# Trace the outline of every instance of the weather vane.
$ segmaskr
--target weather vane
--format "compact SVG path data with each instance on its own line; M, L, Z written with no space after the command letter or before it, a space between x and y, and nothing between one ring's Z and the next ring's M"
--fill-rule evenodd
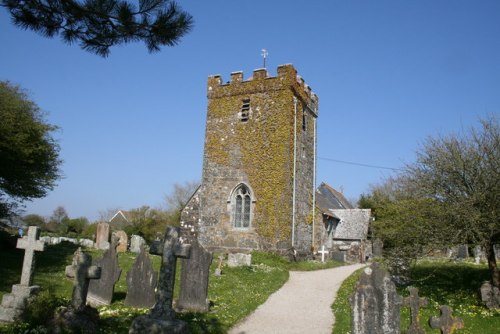
M266 59L268 55L268 53L266 49L262 49L261 51L261 55L263 58L263 68L266 69Z

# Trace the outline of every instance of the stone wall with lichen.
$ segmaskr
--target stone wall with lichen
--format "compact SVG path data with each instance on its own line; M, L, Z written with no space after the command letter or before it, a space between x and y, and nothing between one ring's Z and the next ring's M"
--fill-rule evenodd
M207 248L233 250L270 249L286 250L292 246L292 237L294 169L294 154L296 158L296 185L295 208L296 216L294 234L296 248L305 252L311 248L312 236L312 207L315 131L318 103L317 97L297 74L292 65L279 66L277 77L269 77L265 69L255 70L251 79L243 81L243 72L233 72L229 83L223 84L221 76L211 76L208 80L208 101L202 181L197 200L199 204L199 222L195 229L201 243ZM242 182L250 189L252 195L251 226L247 228L234 228L232 220L231 192ZM250 99L250 110L248 120L242 121L240 115L242 104L245 99ZM190 217L190 211L183 210L183 217Z

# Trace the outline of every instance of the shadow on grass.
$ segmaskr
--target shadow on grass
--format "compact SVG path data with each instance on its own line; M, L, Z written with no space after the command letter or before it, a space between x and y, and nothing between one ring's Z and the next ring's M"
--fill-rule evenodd
M222 334L227 333L229 328L225 326L217 319L209 313L194 313L188 312L186 313L178 313L176 318L187 322L189 326L189 332L193 334L201 334L205 333L218 334Z
M439 263L439 265L430 262L428 263L421 263L412 270L411 277L414 281L414 285L419 288L419 294L431 297L435 301L441 304L446 304L452 299L466 299L475 298L480 305L478 295L480 286L485 281L489 279L489 272L487 267L464 263Z

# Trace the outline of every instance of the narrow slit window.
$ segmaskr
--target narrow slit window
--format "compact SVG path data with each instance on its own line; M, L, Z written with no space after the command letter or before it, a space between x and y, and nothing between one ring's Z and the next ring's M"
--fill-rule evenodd
M241 122L246 122L249 120L250 114L250 99L244 99L243 101L242 99L242 104L241 109L239 113L239 117Z

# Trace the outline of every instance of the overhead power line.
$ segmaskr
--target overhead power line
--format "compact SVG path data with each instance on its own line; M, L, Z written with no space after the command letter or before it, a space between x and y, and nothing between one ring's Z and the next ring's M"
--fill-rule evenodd
M346 161L328 158L320 157L316 159L327 161L339 163L352 165L370 168L383 169L391 170L396 171L403 171L403 169L399 168L388 167L375 165L361 163Z

